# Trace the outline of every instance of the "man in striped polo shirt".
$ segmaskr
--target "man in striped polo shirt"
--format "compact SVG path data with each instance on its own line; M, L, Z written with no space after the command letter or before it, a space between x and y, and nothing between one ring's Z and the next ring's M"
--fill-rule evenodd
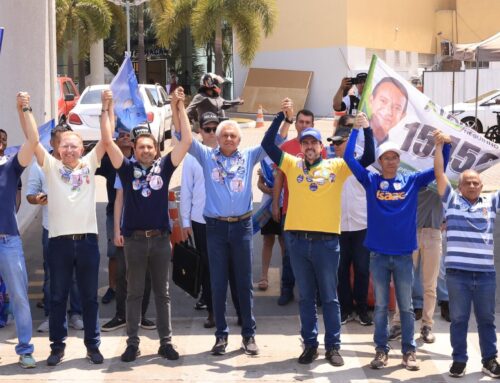
M495 299L496 281L494 261L494 244L493 237L496 214L500 209L500 191L489 195L480 195L483 185L478 173L473 170L467 170L460 174L457 192L453 189L443 170L443 160L440 149L436 148L435 163L435 173L439 194L442 198L447 224L447 253L445 259L446 279L449 296L449 305L451 321L450 330L450 339L453 350L452 355L453 361L449 372L450 376L457 377L463 376L468 358L467 351L467 335L471 306L473 304L478 329L483 368L483 373L495 378L500 377L500 366L496 359L497 355L495 317Z

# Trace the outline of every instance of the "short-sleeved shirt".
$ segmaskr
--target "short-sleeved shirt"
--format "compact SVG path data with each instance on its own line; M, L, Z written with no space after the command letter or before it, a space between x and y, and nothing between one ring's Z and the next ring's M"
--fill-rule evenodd
M165 231L169 230L168 203L168 188L171 177L176 168L171 161L171 153L155 161L151 167L145 169L138 163L124 158L122 165L118 170L118 174L123 187L124 199L124 208L122 222L122 232L124 236L129 237L136 230L160 230Z
M330 233L340 233L341 217L341 194L343 184L347 177L352 174L344 160L339 158L322 160L307 170L304 160L283 152L280 168L286 176L288 181L289 195L288 209L285 224L285 231L312 231Z
M449 183L442 199L447 225L447 253L445 257L445 268L450 268L478 272L495 272L494 257L494 237L496 213L500 210L500 191L489 195L481 195L476 202L472 204L459 193L453 190Z
M48 194L45 176L42 169L35 161L30 168L28 177L27 184L26 196L32 195L36 195L40 193ZM48 230L48 204L42 206L42 226Z
M116 191L114 185L116 175L116 171L113 166L109 157L106 153L101 161L101 165L97 171L96 170L96 175L103 176L106 180L106 192L107 190L108 203L106 207L106 215L111 216L113 215L114 207L114 203L116 196Z
M19 233L16 216L16 194L18 189L18 185L21 175L25 168L19 163L17 154L11 157L3 156L0 157L0 202L0 234L15 235L19 235Z
M60 161L45 151L43 169L47 184L47 192L49 197L48 210L48 222L49 238L65 235L74 234L97 233L95 182L95 171L100 165L95 148L81 159L74 170L66 166Z

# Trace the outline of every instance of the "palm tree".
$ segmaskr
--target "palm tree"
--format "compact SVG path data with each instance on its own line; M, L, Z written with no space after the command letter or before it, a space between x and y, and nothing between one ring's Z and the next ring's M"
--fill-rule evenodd
M211 42L214 44L215 60L215 70L217 74L223 75L223 36L222 32L225 25L231 26L239 43L239 54L241 61L244 65L250 65L254 58L261 41L261 30L266 38L274 29L276 22L276 9L275 0L151 0L151 6L154 11L157 35L160 44L166 47L170 44L178 33L184 28L190 26L196 45L201 47Z
M57 45L61 48L65 48L67 53L68 77L74 77L73 58L73 48L74 38L78 38L79 50L79 58L85 57L88 53L90 48L90 44L106 37L109 33L112 23L112 15L110 9L106 0L56 0ZM84 84L84 78L79 79L80 84Z

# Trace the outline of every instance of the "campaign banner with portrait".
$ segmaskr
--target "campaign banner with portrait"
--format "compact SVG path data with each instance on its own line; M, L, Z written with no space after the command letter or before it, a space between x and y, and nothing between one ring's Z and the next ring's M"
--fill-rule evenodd
M360 102L359 109L367 114L373 133L376 147L386 141L396 142L401 151L401 171L415 171L433 167L434 149L435 151L433 132L437 129L451 136L452 142L452 148L446 174L452 183L456 184L459 174L467 169L474 169L479 172L484 171L499 161L500 155L500 145L494 143L472 129L462 124L452 115L436 104L398 74L379 58L373 55L367 79ZM363 137L361 133L356 148L356 153L362 153L363 147ZM373 166L379 165L376 160Z

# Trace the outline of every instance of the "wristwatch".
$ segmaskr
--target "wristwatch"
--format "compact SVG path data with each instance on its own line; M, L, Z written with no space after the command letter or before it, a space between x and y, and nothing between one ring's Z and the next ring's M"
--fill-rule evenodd
M285 121L289 124L293 124L294 120L293 122L293 119L290 119L287 117L285 117Z
M31 106L29 107L23 107L22 110L23 112L27 112L28 111L32 112L32 110Z

